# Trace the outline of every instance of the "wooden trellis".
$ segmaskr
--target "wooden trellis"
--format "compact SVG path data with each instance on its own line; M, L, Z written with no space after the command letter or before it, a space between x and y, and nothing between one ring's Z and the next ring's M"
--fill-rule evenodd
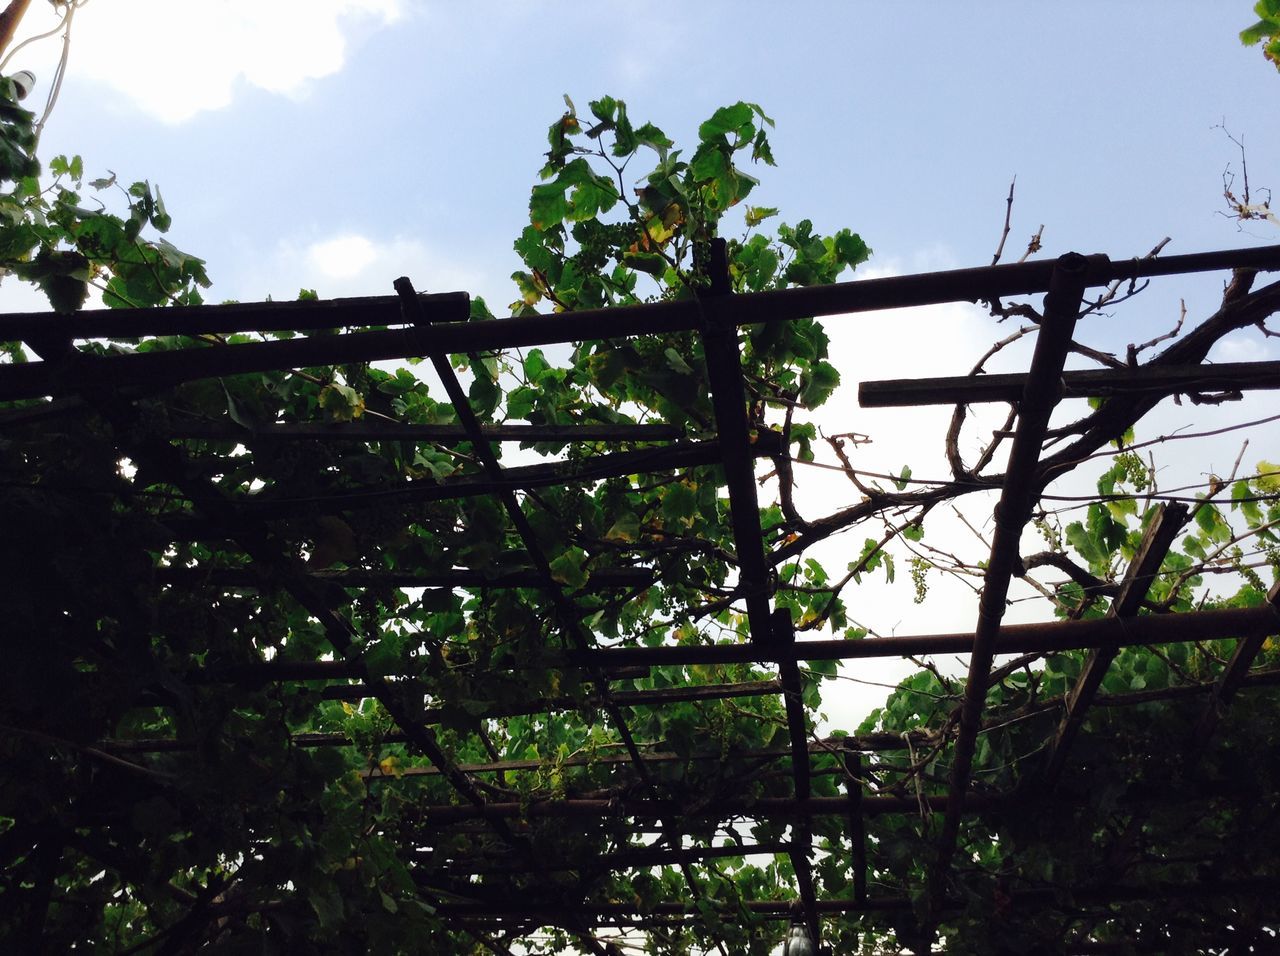
M218 683L252 687L303 681L331 700L378 699L397 725L386 741L402 741L430 760L392 780L374 770L365 777L380 786L409 786L419 777L443 777L455 788L457 802L418 808L421 830L474 825L497 837L510 853L501 860L451 858L440 864L454 884L428 887L440 912L460 925L656 926L696 916L694 898L640 911L626 902L584 905L566 914L564 901L488 898L469 877L498 867L546 874L573 863L535 855L517 821L553 816L587 826L606 822L637 834L661 829L679 834L697 819L775 820L791 825L787 839L719 846L630 847L600 860L603 869L681 866L693 898L699 893L692 866L715 858L786 854L794 868L797 905L816 940L827 914L912 911L911 900L879 897L867 887L865 818L930 809L944 818L930 874L928 923L961 904L946 892L962 820L1018 798L973 791L971 769L996 655L1091 649L1052 740L1044 774L1049 783L1063 773L1089 708L1125 703L1098 693L1108 666L1122 647L1223 638L1239 639L1235 655L1214 683L1166 692L1202 695L1206 707L1189 748L1203 747L1239 688L1277 682L1276 674L1249 672L1265 638L1280 632L1280 591L1273 586L1264 606L1140 616L1150 581L1189 513L1177 502L1161 508L1104 619L1003 625L1008 588L1017 570L1019 538L1046 479L1042 445L1051 411L1064 396L1113 398L1137 418L1162 398L1179 393L1280 388L1280 363L1152 364L1130 370L1063 371L1086 290L1120 280L1234 269L1280 269L1280 247L1115 262L1098 255L741 295L729 293L722 246L711 289L697 300L469 324L466 294L420 295L402 278L393 296L346 300L0 317L0 341L23 340L43 360L0 366L0 401L29 401L0 413L0 430L14 440L67 416L100 413L111 425L123 456L181 493L192 509L166 523L174 540L229 537L246 558L238 567L156 569L157 586L288 592L324 628L334 659L209 669L179 675L192 685ZM777 436L750 430L737 339L742 326L1043 292L1048 296L1034 354L1027 374L860 383L864 406L1012 402L1019 412L973 631L846 641L797 639L788 611L776 607L756 491L757 460L786 453ZM537 760L458 764L440 743L435 727L447 714L427 706L415 678L380 676L360 657L360 634L344 610L347 587L539 588L565 648L550 663L581 675L587 692L486 709L482 719L586 707L606 715L627 753L592 759L596 765L627 768L639 785L625 799L587 795L529 804L492 799L478 780L536 769ZM738 573L733 595L745 609L748 637L740 643L602 647L583 624L576 593L555 578L519 496L534 489L713 464L723 467ZM701 336L716 434L695 440L671 425L486 425L477 419L450 363L450 355L680 330ZM863 793L863 755L904 746L897 734L810 741L799 663L940 654L967 654L970 662L946 792L907 798ZM236 374L410 358L430 359L456 413L457 424L426 425L383 422L234 424L172 421L160 436L139 424L134 402L181 383ZM359 510L489 495L501 505L528 559L523 570L490 574L475 569L310 571L271 530L270 522L306 514L358 515ZM470 444L478 466L465 474L290 502L230 498L187 456L182 441L217 439L244 443L418 441ZM692 809L666 797L651 772L666 763L721 757L645 751L628 730L628 707L781 694L789 732L787 747L732 753L731 760L790 768L791 796L736 802L725 797ZM87 355L74 342L98 338L372 327L387 328L276 341L112 355ZM611 684L657 665L756 663L776 668L775 679L640 691L614 690ZM829 815L845 819L855 889L848 899L820 899L814 888L812 819ZM504 467L492 442L587 441L647 444L585 459ZM1172 899L1207 887L1099 885L1075 888L1078 900ZM99 742L104 752L135 755L189 750L181 739L130 738ZM587 591L643 589L654 577L648 568L593 573ZM845 797L814 797L812 775L836 773L852 782ZM758 900L746 904L760 918L792 918L790 901ZM292 742L307 747L346 745L341 734L302 734ZM1208 889L1228 896L1240 887L1226 882ZM815 758L832 755L841 763L815 767Z

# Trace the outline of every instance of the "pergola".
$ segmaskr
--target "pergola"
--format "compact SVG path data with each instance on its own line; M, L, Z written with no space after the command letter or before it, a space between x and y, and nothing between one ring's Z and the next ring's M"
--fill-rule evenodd
M609 948L583 931L598 927L663 927L706 916L695 869L712 861L753 855L786 856L794 872L794 900L748 899L743 907L756 917L801 921L817 941L832 914L921 913L919 899L878 894L868 881L867 820L882 814L940 815L920 929L924 941L961 901L949 889L963 820L1032 796L975 789L972 771L997 657L1089 650L1047 742L1041 783L1047 787L1072 768L1072 751L1094 707L1124 703L1099 694L1108 668L1121 648L1234 638L1235 656L1207 683L1162 692L1201 699L1204 712L1186 752L1202 751L1240 688L1276 684L1277 672L1251 669L1267 637L1280 633L1280 591L1274 585L1261 606L1140 614L1152 579L1196 506L1181 501L1161 504L1104 617L1003 625L1010 584L1021 571L1019 541L1046 484L1074 464L1044 450L1050 415L1063 397L1105 398L1095 429L1118 434L1170 395L1280 388L1280 362L1208 364L1197 340L1134 368L1064 372L1076 322L1093 288L1195 272L1234 271L1237 277L1280 268L1280 246L1189 255L1112 260L1102 254L747 294L730 293L722 248L705 295L626 308L471 322L466 293L418 294L406 278L395 281L396 295L358 299L0 316L0 341L24 341L42 360L0 366L0 438L18 445L69 419L100 416L106 440L136 468L119 489L120 508L144 507L143 486L169 486L184 503L160 519L172 541L230 540L243 559L228 564L156 565L153 587L255 595L265 603L285 592L322 629L326 647L306 660L280 655L168 675L187 687L305 685L321 700L353 702L375 697L395 724L382 738L426 759L390 774L373 767L364 774L370 786L413 788L421 780L447 781L453 799L416 806L419 847L404 850L422 873L421 892L443 918L506 953L495 938L546 925L566 926L596 953ZM1002 479L979 483L1000 493L978 611L970 631L838 641L798 639L789 611L775 602L778 564L796 554L766 541L757 490L760 465L789 455L784 435L750 423L738 348L743 327L903 308L1047 293L1033 357L1026 373L859 383L863 406L1010 403L1017 412ZM576 710L598 715L620 743L620 752L570 757L558 769L586 767L626 784L529 802L503 798L485 783L539 770L544 761L494 753L485 762L459 762L437 730L457 703L431 698L412 672L370 665L368 637L350 606L365 588L536 589L557 647L540 665L571 676L583 690L483 708L480 720ZM586 583L569 584L553 569L530 517L536 491L709 466L719 468L734 546L731 602L746 616L743 640L634 643L600 640L588 624L587 594L633 599L663 573L652 557L596 567ZM714 431L694 436L670 423L492 424L477 417L450 357L600 339L632 339L680 331L696 335L706 363L693 371L714 406ZM903 750L910 735L872 734L816 740L804 692L801 664L962 654L970 663L961 707L943 741L920 729L914 742L939 744L949 756L949 778L913 794L876 794L863 786L879 753ZM429 359L456 413L453 422L277 420L150 420L140 409L185 383L323 366L395 361ZM315 569L301 560L296 521L334 515L355 526L370 507L412 510L427 503L485 497L501 506L504 537L524 552L519 568L497 571L453 563ZM425 443L465 451L454 474L351 487L303 501L254 495L251 476L229 494L202 456L210 441L279 449L293 443ZM485 876L520 871L549 875L581 864L535 852L526 829L549 818L562 833L633 834L597 861L599 872L679 866L689 897L652 905L493 891ZM676 753L639 742L629 728L633 708L771 695L782 699L789 733L784 746L733 752ZM749 769L785 768L790 781L786 795L688 801L667 792L663 767L722 759ZM642 688L620 686L659 667L753 663L773 673L766 679ZM88 760L202 759L193 738L118 736L96 742ZM1238 883L1132 886L1101 880L1073 889L1076 900L1178 899L1185 894L1237 893ZM1280 307L1276 285L1252 293L1246 283L1211 322L1238 329L1260 322ZM494 452L498 443L610 443L611 451L508 466ZM853 871L851 894L832 899L815 890L814 853L846 854ZM783 839L690 841L685 835L761 819L786 825ZM484 836L493 853L472 857L434 852L431 834L464 831ZM109 354L77 343L173 336L171 348ZM344 733L294 733L290 743L300 749L353 746ZM813 824L828 817L842 821L843 842L816 851ZM835 776L844 783L841 796L816 796L814 779ZM1014 893L1014 904L1034 907L1047 890ZM248 342L246 333L283 333L292 338ZM211 334L246 339L209 345ZM1251 889L1278 882L1260 875Z

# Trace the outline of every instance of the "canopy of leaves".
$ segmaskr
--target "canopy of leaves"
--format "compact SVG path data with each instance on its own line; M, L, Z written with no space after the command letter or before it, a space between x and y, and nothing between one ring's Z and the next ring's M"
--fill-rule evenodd
M672 664L604 674L565 663L582 645L691 648L741 644L747 628L735 534L718 457L673 465L669 435L683 455L718 437L702 334L685 330L615 339L602 334L565 348L461 353L426 377L415 365L351 362L188 380L172 388L78 389L55 401L9 401L0 408L0 578L6 585L0 784L0 934L32 952L620 952L591 915L622 905L645 926L638 947L655 954L772 952L783 931L751 905L795 899L798 862L779 851L801 819L754 809L794 798L786 708L772 669L753 664ZM976 754L975 797L991 796L991 811L966 817L945 911L929 917L922 894L936 841L931 799L943 793L961 687L933 666L905 681L855 735L814 741L812 797L897 796L910 811L867 816L865 877L873 897L903 903L824 919L824 937L837 953L915 946L933 921L953 952L1034 951L1073 939L1193 950L1233 929L1275 926L1274 888L1192 898L1171 913L1164 897L1113 899L1117 890L1276 877L1274 692L1249 690L1257 722L1232 722L1223 746L1186 757L1182 748L1234 640L1121 652L1058 787L1038 787L1044 755L1084 653L1063 653L997 673ZM856 232L820 233L809 220L759 231L779 211L750 204L759 164L772 165L769 117L754 103L723 107L700 126L690 151L607 96L557 119L517 249L515 316L829 284L871 254ZM792 468L813 460L818 433L806 416L840 385L821 324L803 320L746 327L739 336L749 440L778 480L759 513L772 600L801 630L860 640L843 594L906 559L918 600L936 575L982 573L928 546L925 519L937 505L1000 484L988 451L945 483L861 475L842 457L857 503L830 516L804 517L793 496ZM170 226L158 189L141 182L124 190L125 215L82 206L82 161L55 158L47 186L26 151L30 117L11 103L4 114L2 263L73 311L96 284L108 306L198 303L204 264L151 235ZM1189 611L1210 572L1233 571L1222 605L1259 604L1279 560L1276 467L1261 461L1256 472L1210 488L1146 599L1148 612ZM1082 521L1038 518L1050 555L1024 568L1066 569L1067 580L1042 585L1060 617L1101 615L1159 500L1151 468L1130 450L1116 455ZM71 371L79 353L104 356L225 350L294 333L196 334L26 344ZM853 896L860 880L844 813L813 817L815 892L825 900ZM1116 398L1067 427L1047 469L1103 452L1151 405ZM1169 348L1179 362L1199 362L1215 340L1280 308L1276 286L1250 292L1247 279L1220 312ZM853 525L875 530L839 577L804 553L812 544ZM838 677L834 663L814 662L798 675L808 734L816 734L821 685ZM463 430L468 408L480 426L535 429L524 442L481 448ZM530 907L527 920L467 919L515 903ZM497 466L528 480L519 499L493 475ZM714 856L726 843L760 844L761 856ZM669 808L646 822L624 810L638 800ZM565 437L563 426L590 427L613 440ZM662 920L671 902L687 901L691 919ZM468 321L501 322L477 299ZM459 372L459 403L439 387ZM995 798L1034 796L1031 812ZM732 231L718 266L711 241ZM30 358L11 341L5 366ZM571 800L603 812L568 815Z
M1280 70L1280 3L1275 0L1258 0L1254 7L1255 14L1259 17L1258 21L1240 33L1241 42L1247 46L1262 45L1264 57Z

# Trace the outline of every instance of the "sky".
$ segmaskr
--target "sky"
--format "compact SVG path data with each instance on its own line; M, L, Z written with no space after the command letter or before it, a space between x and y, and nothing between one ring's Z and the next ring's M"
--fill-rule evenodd
M1236 36L1252 20L1248 3L1078 1L1069 5L991 1L962 4L688 2L433 2L429 0L211 0L89 0L75 13L66 78L42 140L41 155L81 154L89 174L158 183L175 223L169 239L208 261L212 301L292 298L304 287L328 296L391 294L393 278L407 274L421 291L467 290L499 309L514 298L512 242L527 221L527 199L566 93L580 106L605 93L624 99L635 122L652 121L681 143L718 107L741 100L759 103L776 122L772 137L778 168L763 168L753 202L781 208L784 222L811 218L820 232L853 227L876 253L858 277L987 265L999 238L1010 182L1018 183L1008 249L1014 259L1042 223L1044 254L1106 252L1117 260L1143 254L1167 235L1169 254L1280 242L1280 231L1263 223L1243 228L1223 214L1223 173L1240 173L1240 153L1223 127L1245 143L1253 187L1280 182L1280 74ZM818 416L827 433L858 431L875 438L856 458L863 467L944 474L939 450L947 412L858 410L851 390L860 379L965 373L990 342L1010 331L971 305L829 319L833 352L847 385ZM1131 304L1087 323L1090 343L1112 350L1167 330L1185 300L1190 320L1213 311L1222 277L1160 281ZM860 590L851 602L853 616L880 634L968 629L976 606L966 590L939 581L923 606L910 603L910 583ZM1223 409L1161 406L1152 431L1208 427L1258 412L1255 401ZM43 104L62 45L55 36L18 51L4 69L38 74L31 103ZM1230 468L1241 442L1234 436L1189 458L1173 451L1164 483ZM844 479L823 474L801 478L810 516L851 499ZM1245 334L1218 351L1221 360L1280 359L1275 341ZM885 691L867 688L828 696L836 719L853 720ZM9 278L0 283L0 312L41 308L40 296ZM839 569L862 547L862 533L833 542L822 556ZM50 5L37 2L19 31L19 39L57 24ZM1260 431L1243 460L1280 457L1276 432ZM858 679L893 682L902 669L896 664L859 666ZM1015 348L994 367L1020 368L1029 351ZM969 534L954 527L936 532L946 541Z

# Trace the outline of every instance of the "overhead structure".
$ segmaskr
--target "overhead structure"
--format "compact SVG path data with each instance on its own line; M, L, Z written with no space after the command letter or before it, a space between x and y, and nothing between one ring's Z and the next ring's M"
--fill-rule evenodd
M1023 573L1021 541L1046 485L1070 466L1052 452L1050 417L1060 400L1102 397L1128 423L1166 397L1280 388L1280 362L1210 364L1192 350L1134 368L1063 370L1090 290L1110 283L1207 271L1280 269L1280 246L1161 258L1113 260L1097 255L740 295L731 293L723 249L713 250L710 289L692 298L613 310L471 322L466 294L419 295L405 278L390 297L0 317L0 341L25 341L41 360L0 366L0 440L18 449L71 422L93 422L129 469L110 490L114 509L143 509L153 521L155 562L145 582L159 604L175 589L264 607L283 593L302 612L280 626L316 631L310 647L246 647L241 655L154 675L138 687L138 706L174 714L167 734L121 718L119 733L79 745L153 775L196 774L211 741L201 736L198 697L212 687L289 696L291 711L376 700L387 722L362 738L316 727L282 739L289 750L399 748L391 763L374 761L359 774L369 789L396 788L415 809L403 856L424 900L451 925L486 935L558 925L600 953L594 927L674 927L718 909L701 868L755 857L787 861L795 897L735 902L755 919L792 920L792 952L821 952L827 923L872 914L915 914L921 948L959 907L956 855L966 823L1054 799L1097 710L1158 698L1151 690L1106 695L1102 679L1124 648L1234 640L1235 651L1221 669L1159 692L1199 700L1203 715L1185 738L1186 754L1200 754L1240 693L1280 681L1255 663L1267 639L1280 634L1277 587L1257 606L1150 613L1147 591L1195 506L1157 501L1140 547L1103 617L1004 624L1010 585ZM852 324L882 310L1048 293L1027 373L860 383L865 406L1010 402L1017 411L1007 466L999 478L956 475L954 487L999 492L977 619L963 632L821 641L802 637L779 591L778 567L795 548L770 536L757 491L763 471L791 455L785 430L762 428L749 415L740 354L743 328L821 316ZM547 552L548 492L592 493L605 482L678 482L695 469L714 476L733 546L720 600L742 623L717 640L660 633L644 643L595 634L592 622L690 569L666 560L660 540L621 530L586 574ZM704 363L690 372L715 415L706 427L631 421L492 422L479 413L452 360L515 349L688 333ZM394 413L327 422L316 407L261 421L228 397L222 417L185 415L174 390L218 387L225 378L426 359L447 397L448 421L397 420ZM868 734L818 739L808 693L816 663L956 654L969 669L951 726L900 735ZM1077 649L1089 653L1066 698L1027 706L1047 728L1037 785L997 793L974 779L974 764L1003 655L1059 655ZM514 636L510 652L487 654L484 675L467 670L463 633L423 634L417 648L367 632L361 607L407 588L414 603L463 594L474 603L525 588L539 597L545 617L526 624L546 646L536 653ZM652 741L637 730L648 707L775 699L782 734L764 750L722 741ZM315 560L327 539L377 525L389 539L444 504L460 504L476 525L444 529L461 547L497 535L489 565L404 550L393 562L347 561L340 539L332 561ZM316 481L309 495L271 495L280 460L304 446L328 462L388 446L437 449L456 463L447 473L419 463L408 477L372 473L366 482ZM587 713L613 736L618 752L585 748L553 759L559 794L529 799L522 779L547 770L546 754L517 753L503 720L570 711ZM933 847L924 902L879 889L867 823L888 814L924 819ZM580 841L603 845L594 874L676 866L688 895L680 900L600 900L570 848ZM1240 892L1236 877L1140 886L1098 878L1066 888L1079 906ZM945 779L900 774L894 764L919 750L944 754ZM849 874L846 893L824 896L814 872L835 857ZM541 462L504 463L502 445L570 449ZM1044 888L1009 891L1007 906L1058 905L1061 893ZM1265 299L1240 300L1237 328L1278 308L1272 286ZM162 336L168 346L117 354L95 342ZM717 764L723 790L693 795L682 784ZM509 699L471 699L471 680L507 680ZM480 738L488 760L458 759L458 739ZM517 896L502 881L513 874L534 874ZM1260 873L1249 890L1275 889L1276 876ZM767 777L768 792L732 792ZM670 633L682 622L656 619Z

